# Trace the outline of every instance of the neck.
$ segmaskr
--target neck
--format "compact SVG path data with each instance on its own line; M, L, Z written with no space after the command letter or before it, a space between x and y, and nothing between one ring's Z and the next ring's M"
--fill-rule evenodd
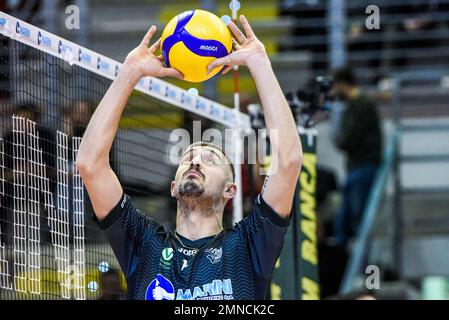
M215 205L210 203L200 203L194 200L188 201L178 201L177 218L176 225L177 223L176 232L186 238L191 240L195 240L218 234L223 230L222 225L222 216L224 207Z

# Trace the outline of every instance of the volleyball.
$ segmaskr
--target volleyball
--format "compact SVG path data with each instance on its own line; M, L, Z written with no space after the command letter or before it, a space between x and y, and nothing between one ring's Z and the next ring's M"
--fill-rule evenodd
M174 17L166 26L162 34L161 41L162 53L164 60L166 66L177 69L184 74L184 80L191 82L202 82L209 79L215 75L220 71L220 67L213 69L210 74L207 74L207 65L214 60L228 55L232 49L232 37L225 23L218 17L210 12L202 10L191 10L182 13Z

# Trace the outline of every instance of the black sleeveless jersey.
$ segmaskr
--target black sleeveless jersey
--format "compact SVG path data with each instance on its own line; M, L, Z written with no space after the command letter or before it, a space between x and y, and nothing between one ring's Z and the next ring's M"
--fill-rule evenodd
M104 220L99 222L118 260L127 281L129 298L143 300L180 300L265 299L270 278L276 261L280 254L284 236L290 221L281 217L266 203L261 195L257 197L250 214L232 228L217 235L192 241L183 237L175 232L167 232L157 223L134 206L129 196L124 194L119 202Z

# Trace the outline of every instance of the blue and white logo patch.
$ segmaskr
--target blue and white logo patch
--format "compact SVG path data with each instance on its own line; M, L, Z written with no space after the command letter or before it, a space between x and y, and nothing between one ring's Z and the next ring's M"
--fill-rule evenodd
M218 263L222 259L223 253L222 247L218 248L213 248L207 249L206 248L205 253L207 253L207 256L206 256L212 264Z
M154 280L150 283L147 289L146 296L146 300L174 300L175 296L173 284L161 274L158 274Z

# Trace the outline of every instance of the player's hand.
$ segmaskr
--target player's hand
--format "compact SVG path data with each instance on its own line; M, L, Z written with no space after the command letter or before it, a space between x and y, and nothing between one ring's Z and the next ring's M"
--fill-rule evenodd
M160 48L161 40L156 41L151 47L149 47L150 41L157 29L153 24L139 45L128 54L124 64L125 67L129 67L135 69L138 73L140 77L150 76L155 77L174 77L179 79L183 79L183 74L174 68L167 68L163 66L163 56L155 56L156 51Z
M165 295L165 290L162 288L158 286L153 289L153 298L156 300L160 300L164 299Z
M225 66L227 67L221 73L224 74L230 70L236 65L244 65L250 68L257 67L258 61L266 61L268 57L264 45L255 35L245 16L241 15L239 18L246 35L238 28L234 22L230 22L228 26L234 37L233 42L235 50L225 57L214 60L207 67L209 72L216 67Z

